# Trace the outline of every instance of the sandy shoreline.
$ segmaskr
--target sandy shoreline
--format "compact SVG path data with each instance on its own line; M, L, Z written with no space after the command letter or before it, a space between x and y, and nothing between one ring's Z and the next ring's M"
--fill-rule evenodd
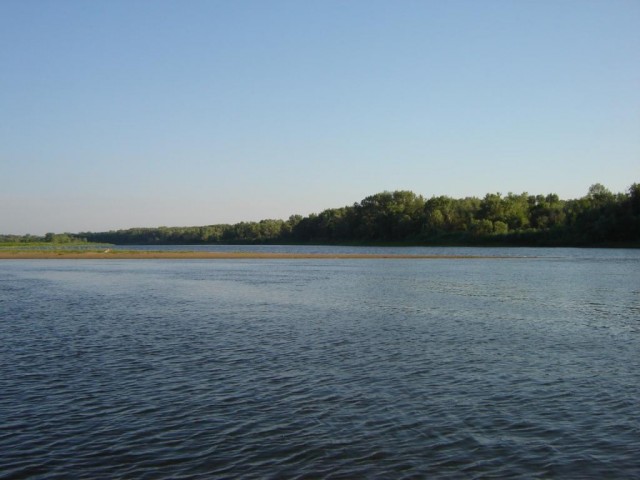
M155 251L142 252L138 251L134 252L130 251L92 252L38 251L20 251L12 252L0 252L0 260L5 259L209 259L213 260L218 259L451 259L514 258L512 257L482 256L448 255L374 254L325 254L321 253L313 254L283 253L235 252L161 252Z

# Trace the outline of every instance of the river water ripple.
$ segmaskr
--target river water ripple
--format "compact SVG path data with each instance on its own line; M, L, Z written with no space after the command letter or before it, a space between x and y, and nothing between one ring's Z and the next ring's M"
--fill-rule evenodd
M582 257L519 258L503 260L239 260L7 261L0 263L0 478L571 478L640 478L640 253L608 256L604 253Z

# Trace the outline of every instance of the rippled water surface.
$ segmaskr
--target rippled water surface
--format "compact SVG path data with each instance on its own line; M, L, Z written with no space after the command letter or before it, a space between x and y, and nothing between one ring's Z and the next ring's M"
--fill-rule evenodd
M8 260L0 262L0 478L640 478L640 252L627 250L551 250L531 256L521 249L518 258L449 260Z

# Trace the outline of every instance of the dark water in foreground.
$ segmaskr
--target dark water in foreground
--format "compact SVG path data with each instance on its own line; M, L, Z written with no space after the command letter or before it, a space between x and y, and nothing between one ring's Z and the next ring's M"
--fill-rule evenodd
M0 262L0 478L640 478L640 251L590 251L582 255L554 249L548 257L474 260L152 260L136 261L12 260Z

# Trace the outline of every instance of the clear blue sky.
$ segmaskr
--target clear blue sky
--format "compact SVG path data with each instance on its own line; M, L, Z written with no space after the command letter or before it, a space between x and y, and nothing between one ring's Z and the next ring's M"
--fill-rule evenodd
M482 196L488 192L558 193L562 198L579 198L596 181L619 193L640 179L640 0L627 0L313 1L1 0L0 13L0 233L28 233L96 231L130 227L200 225L286 217L350 204L383 190L407 189L425 195Z

